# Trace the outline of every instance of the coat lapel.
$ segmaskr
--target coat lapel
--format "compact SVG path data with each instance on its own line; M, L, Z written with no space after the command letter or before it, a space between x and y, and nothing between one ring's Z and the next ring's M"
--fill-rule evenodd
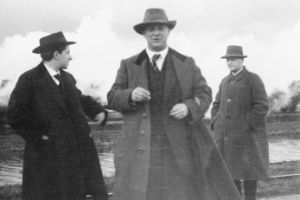
M167 100L171 93L171 91L176 83L176 77L171 77L170 73L168 73L168 70L172 70L173 60L171 59L171 55L170 51L169 51L166 57L164 64L165 72L164 95L164 102L168 102Z
M67 109L65 101L64 101L62 96L59 91L58 87L53 80L47 71L42 62L38 67L38 81L37 79L38 84L42 87L43 92L48 99L55 103L67 112Z
M189 90L190 86L190 84L187 84L192 82L192 75L188 69L187 71L187 66L183 59L185 58L181 55L179 55L177 56L178 53L171 49L170 48L171 53L170 51L171 60L175 70L181 93L182 101L186 96L188 95L186 95ZM165 95L169 95L168 93L165 93ZM167 90L166 92L169 90L167 88ZM168 87L170 87L169 85Z
M243 70L237 75L235 76L237 77L232 78L236 81L238 81L244 78L248 72L249 71L245 68L247 67L243 67Z
M149 86L148 85L147 65L148 63L147 59L147 55L146 50L143 50L139 55L135 63L135 65L133 65L134 71L134 72L138 75L133 77L137 77L137 79L135 84L136 88L138 86L144 88L148 90Z
M68 99L68 107L74 108L75 109L79 107L81 107L81 105L78 105L78 102L80 102L80 99L78 99L78 90L75 85L75 80L71 77L73 76L68 76L68 74L63 70L61 70L62 81L63 81L64 86L64 90L66 94L69 98Z

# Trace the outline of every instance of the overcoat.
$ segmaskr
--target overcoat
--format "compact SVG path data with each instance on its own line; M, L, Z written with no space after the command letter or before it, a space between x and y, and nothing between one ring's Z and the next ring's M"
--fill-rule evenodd
M197 177L198 186L201 195L199 199L203 200L226 199L241 199L234 185L231 177L220 155L207 130L203 124L202 119L211 102L211 91L201 73L199 68L195 65L194 60L181 54L170 48L168 54L170 54L179 84L182 102L187 105L190 114L186 119L178 120L169 116L169 111L162 111L164 128L176 161L182 172L188 177ZM134 105L130 103L130 95L134 88L141 87L148 89L147 63L147 55L145 50L139 54L121 61L121 65L118 71L115 82L108 94L108 99L109 107L122 113L124 117L124 121L122 133L116 144L115 161L116 172L113 193L113 200L146 200L149 165L149 161L151 148L151 117L149 111L149 103L145 102ZM173 86L166 77L164 88L164 95L165 103ZM213 162L215 171L209 169ZM196 169L197 173L193 170Z
M23 170L22 199L27 200L84 200L87 193L93 195L95 199L100 200L107 199L107 194L95 146L93 140L89 136L90 131L85 113L89 116L93 118L97 113L104 112L102 106L94 101L91 97L82 95L75 85L75 80L71 74L61 70L62 81L64 86L65 96L63 96L43 64L41 62L38 66L28 71L21 75L11 95L7 111L7 119L12 128L25 140L25 148ZM40 140L43 134L48 136L50 139L46 141ZM68 96L68 100L63 98Z
M234 179L241 180L258 180L267 178L268 174L269 156L268 143L266 129L266 118L268 111L268 98L262 81L258 75L248 71L245 67L237 76L227 75L222 81L211 111L212 122L214 129L216 142L223 156Z

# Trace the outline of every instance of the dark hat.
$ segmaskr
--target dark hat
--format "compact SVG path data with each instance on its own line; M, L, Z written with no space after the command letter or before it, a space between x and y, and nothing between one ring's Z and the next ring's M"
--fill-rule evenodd
M41 38L40 41L40 46L37 47L31 52L39 54L42 53L53 50L57 45L69 45L77 43L72 41L67 41L65 37L62 32L56 32L58 33L54 33Z
M136 32L140 34L143 34L144 31L147 26L153 24L163 24L167 25L170 29L173 29L175 27L176 23L176 21L172 20L173 21L169 21L166 14L164 10L159 8L150 8L145 11L144 19L142 23L138 24L133 27Z
M241 46L233 45L231 45L227 47L227 50L226 55L225 55L220 58L246 58L247 56L248 55L243 55L243 51Z

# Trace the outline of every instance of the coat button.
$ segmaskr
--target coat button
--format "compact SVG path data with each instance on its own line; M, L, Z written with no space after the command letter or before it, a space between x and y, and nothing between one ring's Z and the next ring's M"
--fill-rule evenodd
M146 116L146 113L142 113L141 117L144 118L146 118L147 114Z
M142 148L138 148L137 152L138 150L138 153L143 153L144 150Z
M141 130L140 133L141 136L144 136L145 132L146 131Z
M228 137L224 137L224 140L227 141L228 141Z
M227 102L230 103L231 101L231 99L227 99Z

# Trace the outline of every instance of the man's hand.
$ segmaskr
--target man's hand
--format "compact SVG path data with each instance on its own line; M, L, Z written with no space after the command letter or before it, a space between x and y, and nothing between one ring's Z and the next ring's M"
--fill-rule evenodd
M99 113L98 113L94 119L97 123L101 124L105 118L105 113L103 112Z
M105 113L104 112L100 112L102 113L99 113L95 116L94 121L95 119L96 123L100 125L105 119ZM96 131L91 131L89 135L92 139L96 134Z
M188 108L185 104L181 103L174 105L169 114L175 118L180 120L181 119L185 118L188 114Z
M131 100L134 102L140 102L147 101L151 99L150 93L149 91L145 89L140 87L137 87L132 91L131 96Z
M49 140L49 137L46 135L42 135L41 139L44 141Z

